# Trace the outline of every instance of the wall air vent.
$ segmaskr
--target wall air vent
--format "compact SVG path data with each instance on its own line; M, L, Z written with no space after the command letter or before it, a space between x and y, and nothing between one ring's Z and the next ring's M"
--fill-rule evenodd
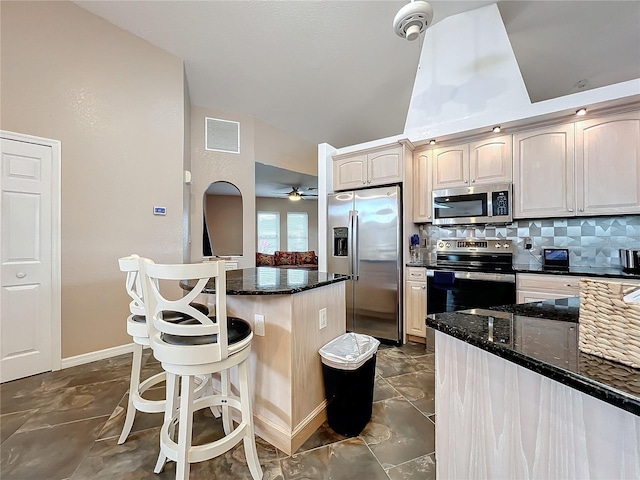
M216 151L239 154L239 122L211 118L205 117L205 149L211 151Z

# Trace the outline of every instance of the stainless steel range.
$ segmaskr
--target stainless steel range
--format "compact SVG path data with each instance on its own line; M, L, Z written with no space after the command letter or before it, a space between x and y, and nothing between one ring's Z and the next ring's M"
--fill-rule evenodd
M515 273L512 266L514 245L511 240L499 239L443 239L438 241L436 253L436 265L427 269L427 310L429 314L494 306L516 303Z

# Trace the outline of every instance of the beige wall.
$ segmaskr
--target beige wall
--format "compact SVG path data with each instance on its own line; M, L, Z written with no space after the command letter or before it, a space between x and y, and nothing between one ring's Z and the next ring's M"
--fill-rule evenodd
M218 181L225 181L233 184L240 190L243 201L243 256L238 259L240 269L255 266L256 234L255 161L312 175L317 175L317 146L311 144L250 116L218 111L197 106L192 106L191 123L191 144L193 180L191 198L191 261L198 261L202 260L202 222L204 193L211 183ZM204 122L207 117L240 122L240 153L236 154L204 150ZM317 210L309 215L310 225L310 244L317 245ZM304 209L314 209L307 205Z
M285 169L310 175L317 175L318 170L317 161L317 145L293 136L286 132L263 122L255 118L254 125L255 149L256 158L255 161Z
M188 84L186 76L186 72L183 66L183 107L184 111L183 116L184 121L183 138L183 167L185 171L191 172L191 108ZM183 243L182 248L183 262L188 263L190 259L189 249L190 245L190 238L189 233L191 230L191 220L190 216L191 202L191 184L185 184L183 190Z
M207 194L205 202L206 206L205 216L213 255L220 256L235 256L242 255L243 235L242 226L243 204L243 200L241 196L233 195L215 195Z
M183 232L183 167L184 97L182 61L69 2L11 2L1 1L1 107L0 129L60 140L62 147L62 358L132 342L125 329L128 301L124 288L124 275L118 270L117 258L135 252L158 261L179 262L182 258ZM151 215L154 204L168 207L165 217Z
M309 237L308 245L310 250L314 250L318 255L318 239L317 235L318 221L318 210L317 212L318 202L315 200L303 200L295 202L285 199L258 197L256 200L256 216L258 211L280 212L280 240L281 250L286 250L287 233L286 222L288 212L306 212L308 215L309 229L308 233ZM257 244L257 231L255 243Z
M243 213L242 217L243 235L243 256L237 260L239 268L247 268L255 266L255 167L253 117L247 115L233 114L200 107L193 105L191 111L191 136L192 168L193 175L191 195L191 261L202 261L203 209L204 194L210 184L219 181L225 181L233 184L239 189L242 196ZM240 153L237 154L205 150L204 127L206 117L235 121L240 122Z

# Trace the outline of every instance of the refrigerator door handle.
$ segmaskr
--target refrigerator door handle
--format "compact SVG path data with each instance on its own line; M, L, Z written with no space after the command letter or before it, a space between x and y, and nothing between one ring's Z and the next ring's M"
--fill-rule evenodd
M353 272L356 282L359 278L359 269L360 265L359 260L359 236L358 238L359 230L359 221L358 212L356 209L353 213L353 231L352 238L353 246L352 251L354 252L353 257Z
M354 211L350 209L349 214L349 218L348 237L347 241L348 245L347 247L348 251L348 256L349 274L352 275L354 274L354 256L353 243L354 221Z

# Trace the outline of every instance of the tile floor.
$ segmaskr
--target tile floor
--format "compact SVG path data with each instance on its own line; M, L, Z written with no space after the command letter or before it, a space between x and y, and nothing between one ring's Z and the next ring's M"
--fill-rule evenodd
M123 445L116 445L123 424L130 370L130 354L31 377L0 385L0 479L5 480L173 479L175 474L174 464L170 462L160 476L152 473L158 450L158 434L163 414L137 414L132 433ZM257 437L258 449L265 480L332 479L394 480L435 479L434 356L425 352L423 345L409 344L399 348L382 346L378 351L372 419L358 437L345 438L324 425L293 455L289 456ZM250 479L241 444L217 459L192 465L191 479ZM209 410L199 411L194 427L194 444L206 442L222 436L221 420L214 419ZM143 378L159 371L161 367L147 351L143 371ZM162 398L164 390L160 388L150 392Z

